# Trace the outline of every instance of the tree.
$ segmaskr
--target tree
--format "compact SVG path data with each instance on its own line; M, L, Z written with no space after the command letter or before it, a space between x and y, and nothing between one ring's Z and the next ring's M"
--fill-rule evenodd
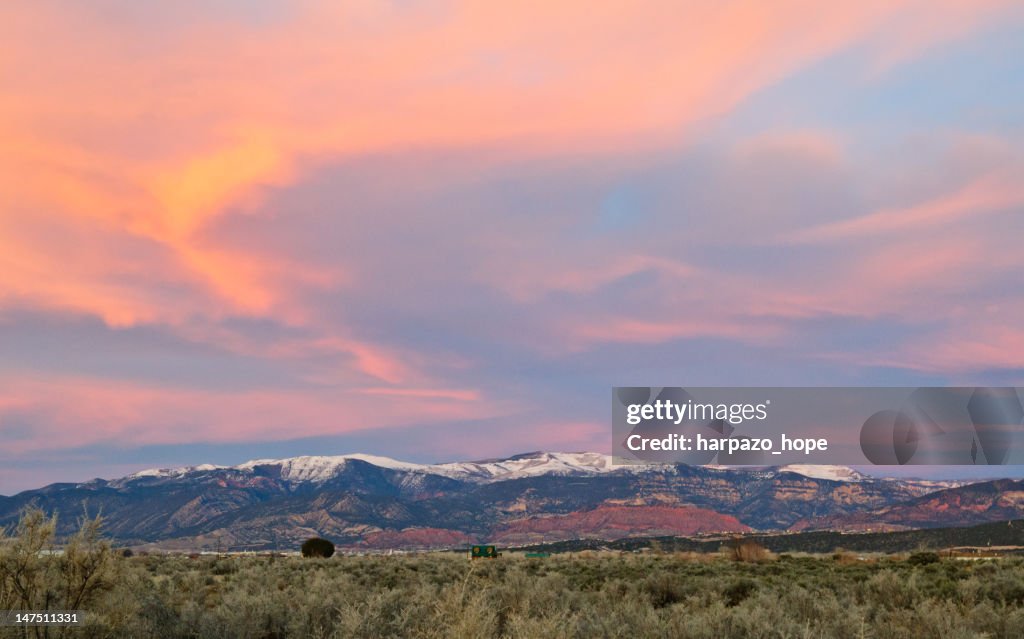
M307 539L301 546L301 553L303 557L312 557L329 558L334 554L335 550L334 544L328 540L318 537Z

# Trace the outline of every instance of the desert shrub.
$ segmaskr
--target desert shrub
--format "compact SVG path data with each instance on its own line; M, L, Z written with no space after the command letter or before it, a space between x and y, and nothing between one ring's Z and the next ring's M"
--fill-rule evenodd
M860 560L858 555L841 549L837 549L832 555L833 561L843 565L849 565L858 564Z
M729 554L732 559L736 561L747 562L753 562L762 561L770 557L769 551L762 545L752 540L747 539L742 541L738 539L729 544Z
M735 580L729 583L722 591L727 606L733 607L738 605L754 593L758 588L757 582L752 579L744 577Z
M224 558L218 557L212 561L209 567L209 571L214 575L222 576L232 574L238 571L240 565L239 558Z
M1009 571L1001 571L986 579L981 589L982 595L989 600L995 603L1020 607L1024 605L1024 580L1018 570L1009 575Z
M57 521L56 515L48 516L39 508L29 507L22 513L12 539L0 542L0 609L43 610L75 610L87 608L99 600L103 593L113 585L115 555L108 544L100 535L102 518L84 515L79 521L79 529L59 548L55 536ZM64 628L54 633L62 637Z
M937 552L930 551L920 551L911 554L907 559L907 563L914 566L922 566L937 563L941 560Z
M328 540L318 537L314 537L305 541L301 547L301 553L303 557L329 558L334 554L335 550L334 544Z
M872 577L867 583L874 603L878 606L888 609L894 609L901 610L911 608L917 603L919 596L916 580L913 575L909 576L901 575L892 570L886 569Z
M687 595L692 594L692 589L677 575L662 570L645 578L641 588L654 608L661 608L682 601Z

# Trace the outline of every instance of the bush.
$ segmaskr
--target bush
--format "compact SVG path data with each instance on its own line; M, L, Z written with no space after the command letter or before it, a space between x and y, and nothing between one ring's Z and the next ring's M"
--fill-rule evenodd
M652 606L660 608L682 601L690 592L683 580L667 572L660 571L651 575L641 584L641 588L647 594Z
M771 556L768 550L760 544L752 540L734 540L730 546L730 555L733 560L743 562L756 562L766 560Z
M922 551L920 552L915 552L908 557L907 561L910 565L921 566L936 563L940 561L940 557L936 552L926 551Z
M329 558L334 554L335 550L334 544L328 540L318 537L307 539L301 546L301 553L303 557Z
M0 609L48 610L61 609L68 610L83 609L96 603L114 584L114 566L115 556L109 544L100 536L101 518L84 516L79 519L79 530L58 547L56 541L57 515L47 516L41 509L31 506L23 511L12 539L0 539Z

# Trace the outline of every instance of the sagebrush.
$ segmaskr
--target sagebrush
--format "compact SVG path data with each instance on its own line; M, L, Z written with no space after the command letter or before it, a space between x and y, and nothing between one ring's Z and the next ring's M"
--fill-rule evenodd
M510 551L496 561L472 561L457 553L380 556L340 556L318 561L276 556L127 556L112 551L87 528L77 550L63 555L34 554L36 592L59 600L79 591L86 571L92 570L79 606L90 613L88 626L67 633L77 637L201 638L458 637L687 637L836 638L964 637L1018 638L1024 636L1024 559L1013 558L965 561L941 558L872 557L867 560L838 561L830 557L758 557L759 561L733 561L728 554L585 553L532 559ZM48 530L51 521L35 513L35 519L0 547L0 604L20 608L11 579L27 549L42 548L30 527ZM12 628L6 636L22 636Z

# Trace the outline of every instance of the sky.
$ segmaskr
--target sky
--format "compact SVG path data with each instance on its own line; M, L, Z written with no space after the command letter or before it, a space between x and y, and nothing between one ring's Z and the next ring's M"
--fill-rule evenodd
M624 385L1024 385L1024 9L1014 0L897 0L849 2L548 2L210 0L202 3L40 1L0 6L0 495L56 482L119 476L142 468L357 451L423 462L489 457L538 450L607 450L610 444L609 390Z

